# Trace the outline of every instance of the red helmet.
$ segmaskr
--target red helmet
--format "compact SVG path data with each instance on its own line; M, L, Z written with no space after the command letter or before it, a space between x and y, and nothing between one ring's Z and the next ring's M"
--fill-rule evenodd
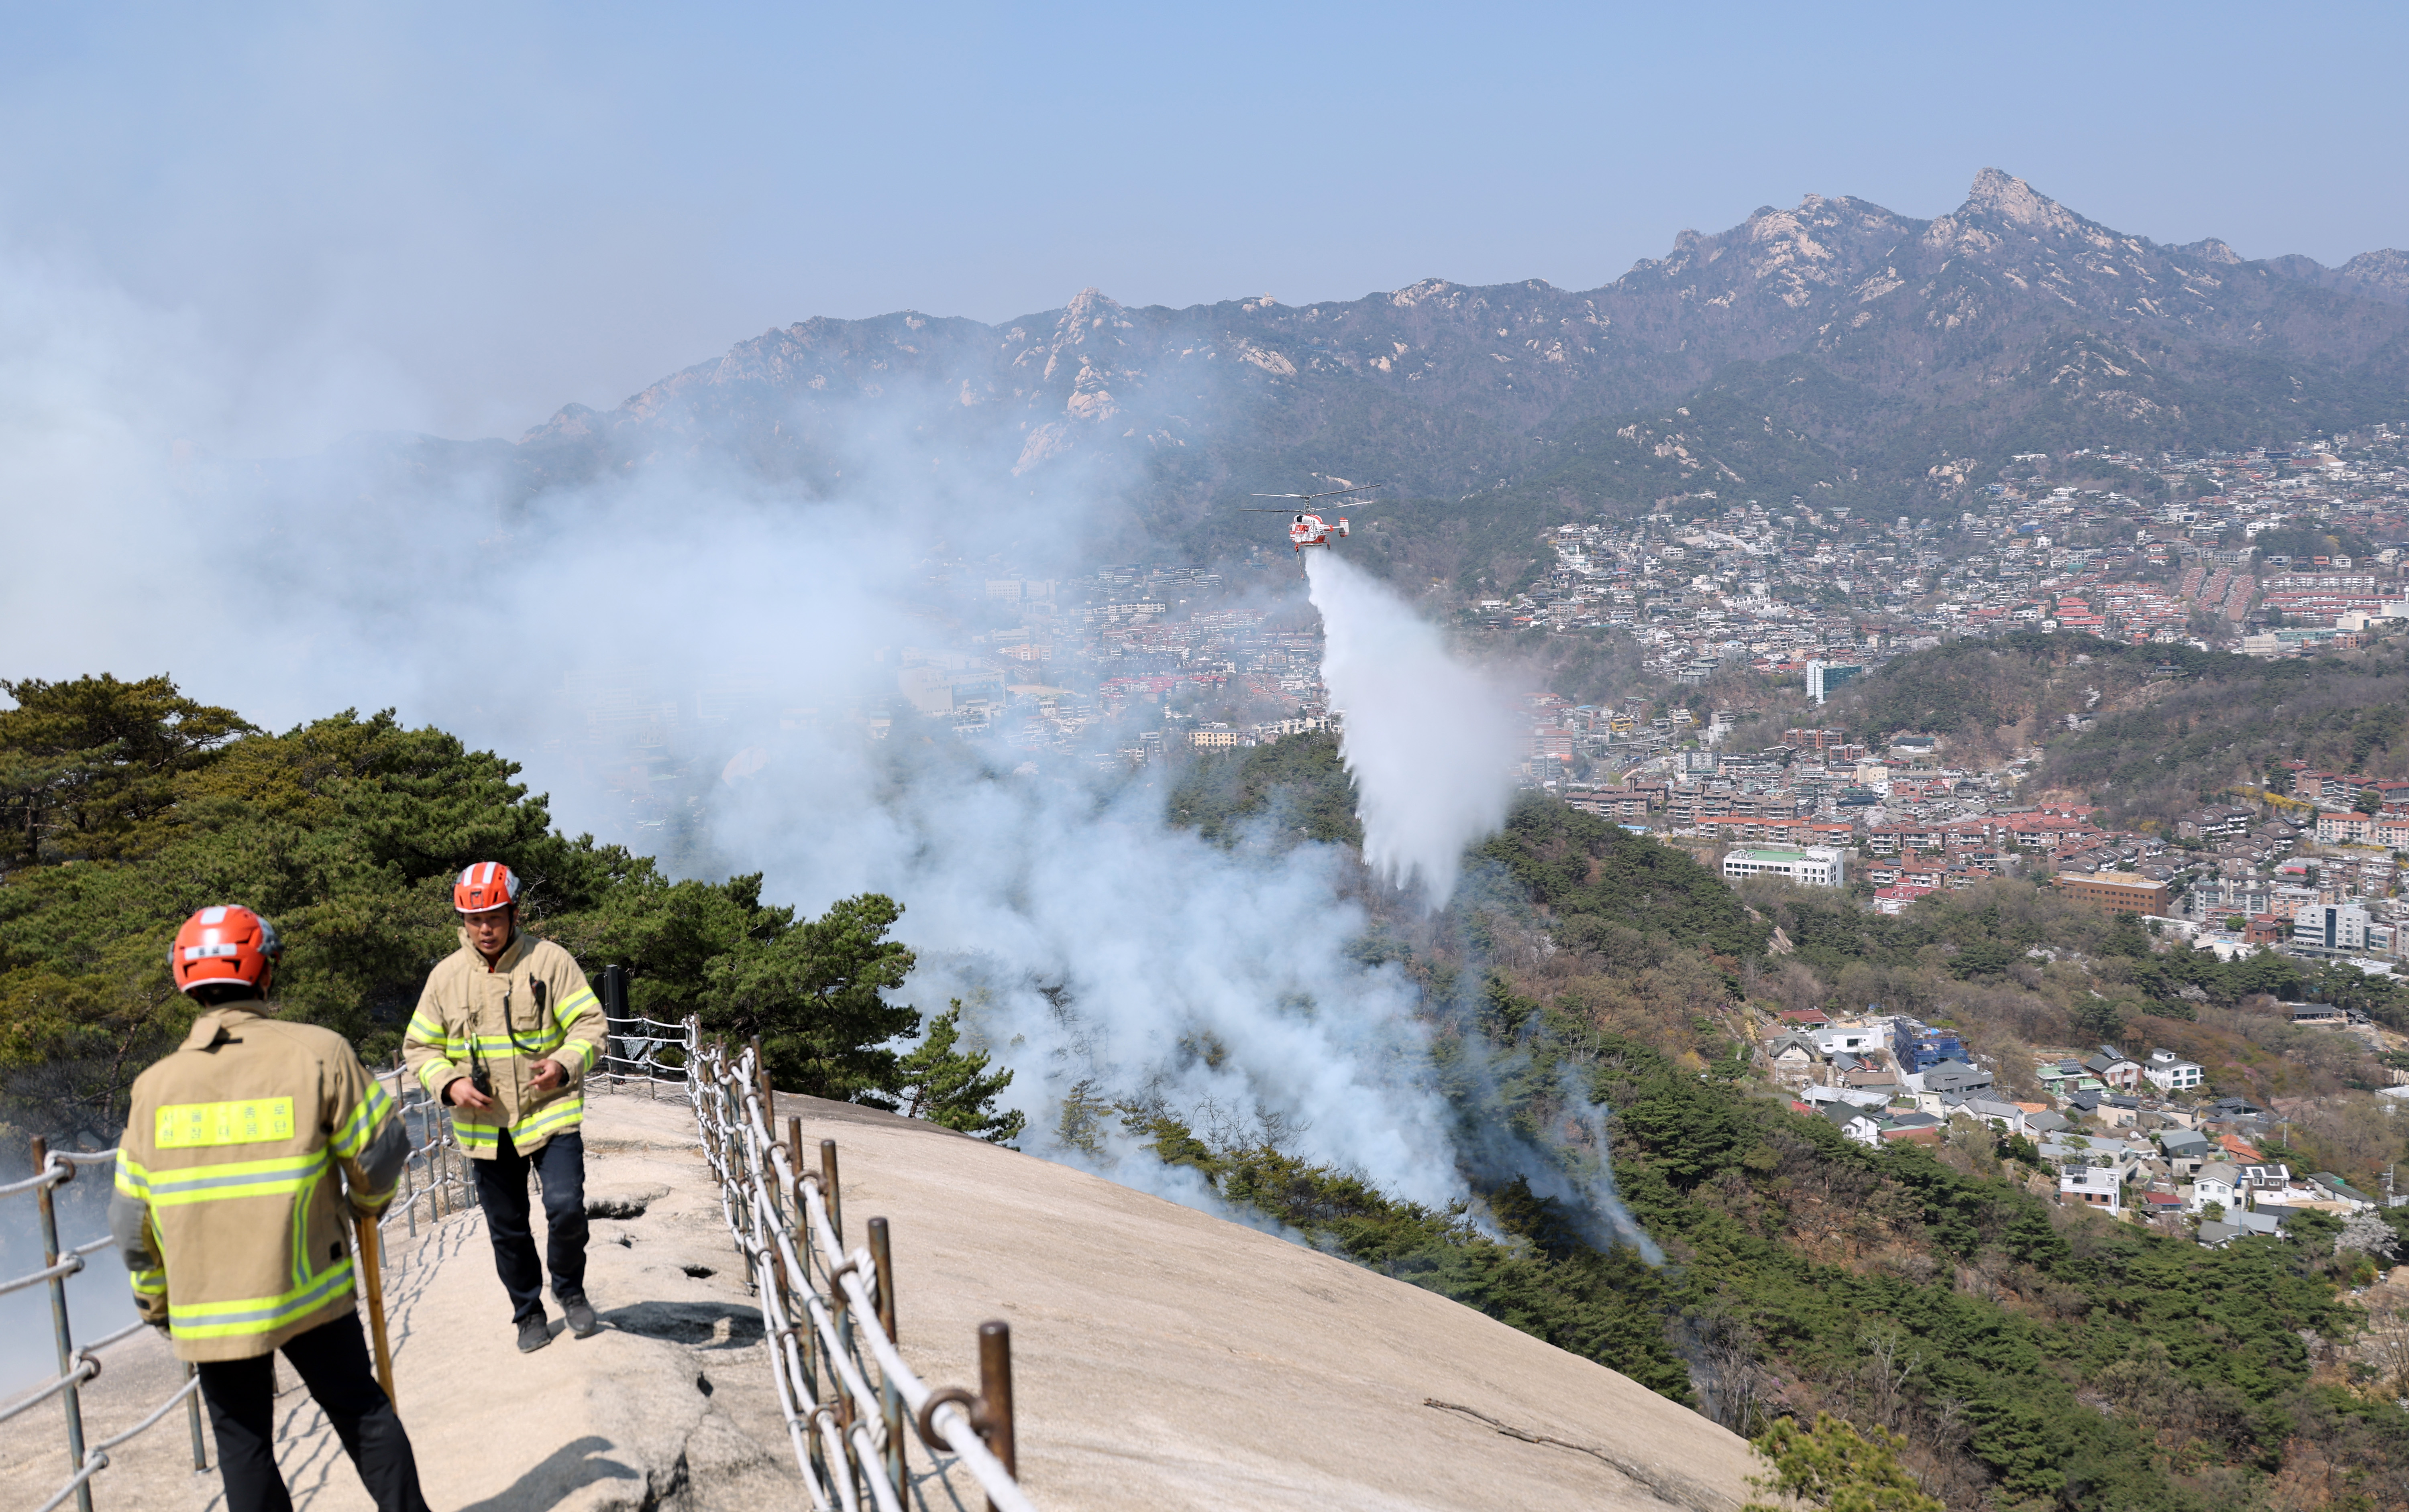
M170 972L180 992L221 983L239 983L256 988L281 957L281 943L273 925L253 911L238 904L206 907L190 916L179 929L169 952Z
M484 913L513 906L519 888L518 878L505 866L497 862L482 862L468 866L455 880L454 890L454 910L462 914Z

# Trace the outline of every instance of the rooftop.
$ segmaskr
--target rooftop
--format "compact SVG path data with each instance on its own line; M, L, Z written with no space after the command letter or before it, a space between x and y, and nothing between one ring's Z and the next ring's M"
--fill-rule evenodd
M2135 874L2102 871L2096 873L2086 873L2071 879L2084 884L2144 889L2156 889L2164 887L2164 883ZM2070 879L2062 875L2059 880L2063 882Z

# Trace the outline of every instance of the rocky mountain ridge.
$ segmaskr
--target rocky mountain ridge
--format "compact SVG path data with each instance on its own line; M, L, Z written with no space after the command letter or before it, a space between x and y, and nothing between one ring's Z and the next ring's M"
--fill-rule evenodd
M2409 253L2392 248L2359 254L2337 267L2327 267L2310 258L2293 253L2269 260L2269 266L2284 276L2323 287L2394 303L2409 304Z
M1811 195L1712 236L1681 231L1670 252L1593 291L1565 291L1538 281L1475 288L1435 280L1351 300L1285 306L1268 295L1189 308L1127 307L1090 288L1061 308L996 325L906 311L855 322L816 318L774 330L654 384L608 413L571 405L519 439L514 455L539 482L591 477L683 454L724 452L818 490L911 478L920 468L1039 488L1102 475L1176 520L1234 486L1291 485L1309 473L1386 479L1424 498L1507 493L1579 504L1637 503L1718 488L1929 503L1970 471L1951 462L2068 439L2119 445L2289 440L2296 432L2396 416L2409 405L2409 256L2387 250L2329 270L2304 257L2245 262L2214 239L2176 248L2099 225L1997 169L1983 169L1957 210L1924 222L1855 198Z

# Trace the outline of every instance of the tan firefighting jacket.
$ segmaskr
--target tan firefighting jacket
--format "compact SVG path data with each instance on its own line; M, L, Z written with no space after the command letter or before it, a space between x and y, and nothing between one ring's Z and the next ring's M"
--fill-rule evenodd
M518 931L490 970L462 929L460 949L431 972L403 1042L407 1067L440 1102L444 1103L448 1086L482 1067L490 1074L493 1109L450 1108L460 1145L473 1159L491 1159L498 1154L499 1131L508 1130L513 1148L524 1155L540 1148L554 1135L582 1125L584 1078L604 1047L608 1028L600 1004L572 956L557 944ZM569 1071L567 1082L541 1094L530 1085L537 1063L549 1058Z
M326 1028L270 1019L255 999L206 1012L179 1047L135 1080L128 1124L121 1140L110 1212L112 1236L127 1266L141 1317L166 1324L178 1356L196 1362L266 1355L290 1338L352 1312L354 1293L351 1218L381 1213L392 1197L410 1146L393 1095L369 1075L346 1040Z

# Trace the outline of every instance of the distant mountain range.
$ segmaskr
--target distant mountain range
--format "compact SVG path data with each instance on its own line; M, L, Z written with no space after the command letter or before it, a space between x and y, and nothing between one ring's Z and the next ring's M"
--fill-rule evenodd
M1679 234L1670 252L1586 293L1530 282L1472 288L1435 280L1350 301L1286 306L1267 296L1179 309L1126 307L1090 289L1062 308L996 325L906 311L856 322L815 318L766 333L603 411L570 405L507 449L528 486L627 471L673 456L723 451L816 491L955 477L1037 492L1091 478L1112 482L1153 528L1191 550L1228 541L1231 520L1205 508L1247 488L1295 487L1314 475L1386 481L1424 500L1483 500L1499 518L1627 507L1705 494L1928 511L1948 506L2017 451L2287 442L2301 434L2409 416L2409 253L2382 250L2329 269L2303 256L2245 262L2216 239L2172 247L2100 226L1997 169L1983 169L1958 210L1926 222L1847 196L1764 209L1720 235Z

